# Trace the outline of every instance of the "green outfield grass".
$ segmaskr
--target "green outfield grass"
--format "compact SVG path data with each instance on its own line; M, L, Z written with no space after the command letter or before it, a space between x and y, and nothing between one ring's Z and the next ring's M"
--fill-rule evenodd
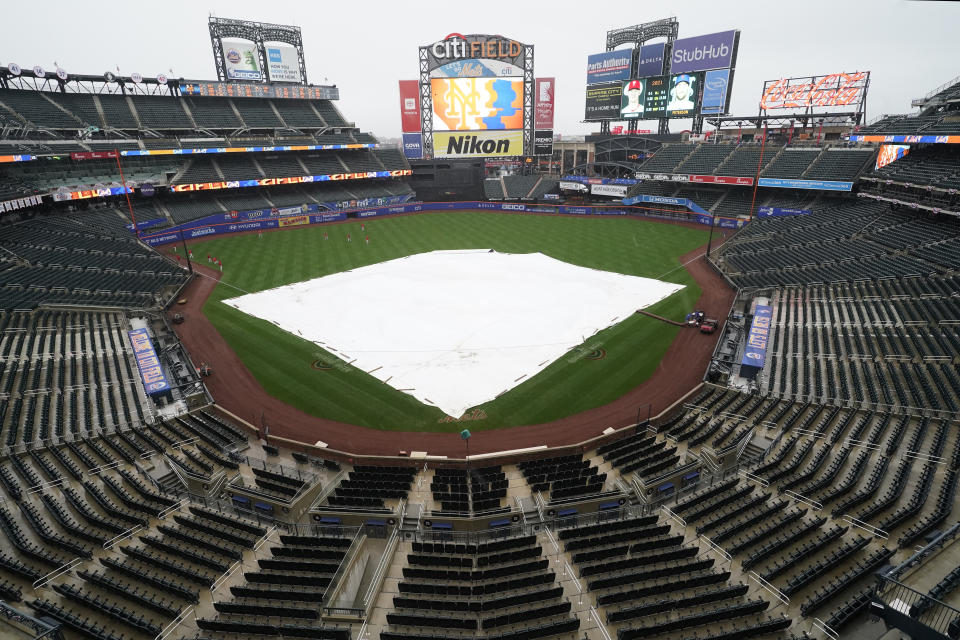
M311 343L222 303L224 299L414 254L440 249L490 248L507 253L540 252L572 264L680 283L686 287L648 310L679 321L694 305L701 291L679 262L679 257L707 242L707 231L623 218L554 217L472 212L451 212L366 220L366 231L361 233L359 221L278 231L213 239L190 244L195 256L205 262L207 253L219 257L224 265L223 279L204 306L204 313L270 394L308 413L333 420L387 430L458 431L465 425L443 420L444 414L352 367ZM611 402L651 376L679 328L637 314L588 339L584 348L573 351L518 387L480 407L487 417L469 422L471 431L537 423L562 417ZM322 371L311 366L319 359L331 367ZM353 236L352 244L344 241L348 232ZM595 350L594 358L582 357ZM362 240L369 233L370 245Z

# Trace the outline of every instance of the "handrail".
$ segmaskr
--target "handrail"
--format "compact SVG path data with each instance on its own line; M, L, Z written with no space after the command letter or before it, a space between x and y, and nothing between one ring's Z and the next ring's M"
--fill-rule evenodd
M612 640L612 639L604 624L601 621L598 613L595 607L591 605L590 611L591 615L596 623L604 640Z
M72 568L85 561L83 558L74 558L73 560L57 568L33 582L32 585L34 589L36 589L43 586L55 578L69 572Z
M820 631L825 635L832 640L839 640L839 634L821 620L819 618L813 617L811 620L812 626Z
M764 489L770 487L770 483L764 479L742 469L738 471L738 475L742 476L749 480L761 485Z
M338 582L346 571L346 567L351 563L359 547L358 540L362 540L365 537L363 533L363 526L358 528L335 572L328 583L328 588L324 596L323 601L324 606L329 605L331 599L337 589Z
M803 503L817 510L822 510L823 506L820 502L803 496L797 493L790 490L785 490L782 492L795 500Z
M560 553L559 545L549 529L549 527L544 527L543 530L547 536L551 543L554 548L554 552L558 554Z
M888 539L889 536L887 532L879 528L849 515L844 515L841 519L857 527L866 531L875 537L883 539Z
M714 551L718 553L728 563L732 561L732 556L727 552L712 541L709 537L701 535L697 539L705 541L710 548Z
M379 592L381 584L384 578L387 567L392 559L392 557L399 542L399 527L395 527L372 577L371 581L363 600L363 610L365 615L368 612L375 593Z
M685 529L687 525L686 521L670 509L664 505L660 505L660 509L666 516Z
M194 610L194 605L190 605L184 609L153 639L156 640L163 640L166 638L181 624L186 621L189 616Z
M157 517L161 519L164 518L171 513L182 508L187 501L187 498L181 498L179 501L168 507L158 513Z
M748 571L748 577L755 580L759 586L770 593L784 604L789 605L791 600L786 595L754 571Z
M135 526L112 538L103 543L103 549L107 550L113 547L116 543L128 538L144 527L141 525L135 525Z
M227 581L242 564L242 559L235 562L211 585L210 590L211 594L213 593Z

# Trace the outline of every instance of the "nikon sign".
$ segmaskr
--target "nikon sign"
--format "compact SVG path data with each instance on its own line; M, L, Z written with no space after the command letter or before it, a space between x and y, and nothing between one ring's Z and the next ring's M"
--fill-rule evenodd
M433 132L434 155L438 158L497 157L523 155L523 130L517 130L501 131L445 132L437 131Z

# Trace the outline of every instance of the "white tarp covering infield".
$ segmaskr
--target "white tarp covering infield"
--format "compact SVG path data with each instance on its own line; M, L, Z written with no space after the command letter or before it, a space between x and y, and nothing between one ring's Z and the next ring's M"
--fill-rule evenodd
M529 378L598 331L608 327L682 289L682 285L576 266L539 254L505 254L484 250L427 252L223 301L227 304L313 342L391 386L458 418L468 409L491 400Z

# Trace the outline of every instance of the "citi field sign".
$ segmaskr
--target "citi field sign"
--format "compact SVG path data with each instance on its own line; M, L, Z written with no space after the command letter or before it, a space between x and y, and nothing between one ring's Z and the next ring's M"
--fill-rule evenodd
M428 54L429 70L458 60L478 59L492 59L510 63L521 67L524 56L524 45L519 42L499 35L450 33L444 39L422 48L426 50Z

